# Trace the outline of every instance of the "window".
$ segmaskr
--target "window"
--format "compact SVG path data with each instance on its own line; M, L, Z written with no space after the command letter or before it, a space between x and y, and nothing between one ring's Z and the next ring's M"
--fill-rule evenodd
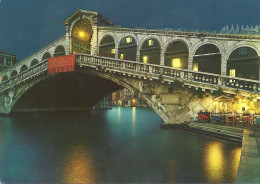
M193 71L198 71L198 63L194 63L193 66Z
M6 64L7 66L11 66L12 65L11 60L11 58L6 58Z
M172 59L172 67L176 68L180 68L181 67L181 63L180 58L176 58Z
M115 54L115 49L111 49L111 54Z
M143 63L147 63L148 61L148 56L143 56Z
M122 54L124 53L120 54L120 59L124 59L124 54Z
M236 77L236 70L235 69L231 69L229 70L230 74L230 77Z
M149 41L148 39L148 45L150 46L154 45L154 41L150 39Z
M4 65L4 57L0 57L0 65Z
M239 55L247 55L248 51L247 53L247 48L245 47L241 48L239 48Z
M132 37L127 37L126 39L126 43L131 43L132 41Z

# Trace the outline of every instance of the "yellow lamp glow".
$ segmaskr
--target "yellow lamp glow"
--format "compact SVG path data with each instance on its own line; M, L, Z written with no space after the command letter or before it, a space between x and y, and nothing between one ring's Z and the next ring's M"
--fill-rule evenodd
M180 68L181 67L181 63L180 58L176 58L172 59L172 67L176 68Z
M84 31L79 31L79 36L80 38L84 38L86 35Z
M120 59L124 59L124 54L120 54Z
M143 63L147 63L148 61L148 56L143 56Z
M131 43L132 41L131 37L127 37L126 39L126 43Z
M115 49L111 49L111 54L115 54Z
M198 71L198 63L194 63L193 66L193 71Z
M148 45L151 46L154 44L153 40L148 40Z
M235 77L236 75L236 70L234 69L230 69L230 75L231 77Z

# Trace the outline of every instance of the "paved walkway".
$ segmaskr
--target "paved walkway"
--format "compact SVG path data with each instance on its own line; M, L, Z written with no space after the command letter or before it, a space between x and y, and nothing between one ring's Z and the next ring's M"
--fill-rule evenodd
M244 132L241 155L240 163L237 175L237 178L236 183L260 183L260 135L260 131L258 127L257 131L257 135L253 137L249 136L250 134L250 130L246 129Z

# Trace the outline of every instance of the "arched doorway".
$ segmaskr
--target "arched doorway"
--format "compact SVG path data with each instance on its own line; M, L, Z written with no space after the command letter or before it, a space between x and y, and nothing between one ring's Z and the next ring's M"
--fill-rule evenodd
M221 74L221 54L219 49L216 45L212 44L205 44L201 46L196 50L193 60L193 69L194 71L198 71L210 73Z
M251 79L255 80L259 80L259 68L260 58L255 50L255 49L248 47L240 47L236 49L230 54L230 55L227 62L227 73L229 76L236 77Z
M91 52L91 46L92 30L92 26L90 21L86 19L82 19L75 24L72 31L72 52L73 54L80 53L90 54Z
M188 69L188 57L189 53L187 45L184 42L180 41L173 41L173 42L169 44L166 50L165 55L165 64L166 66L170 66L175 68Z
M43 55L42 60L42 61L46 60L52 57L50 53L47 52Z
M13 72L12 70L11 77L17 76L15 75L18 75L18 73L15 69Z
M31 67L39 63L40 62L36 59L33 59L30 65Z
M108 35L104 37L101 41L99 47L99 56L109 57L111 58L115 58L115 42L113 37Z
M20 73L27 70L29 68L25 65L23 65L20 69Z
M119 44L118 53L119 55L119 59L129 60L134 61L136 61L136 57L137 47L136 41L133 37L129 36L127 37L122 38Z
M155 39L147 39L143 44L140 51L140 61L144 63L146 63L160 65L160 54L161 50L159 42Z
M64 47L60 45L60 46L57 47L54 52L54 57L65 55L65 48Z

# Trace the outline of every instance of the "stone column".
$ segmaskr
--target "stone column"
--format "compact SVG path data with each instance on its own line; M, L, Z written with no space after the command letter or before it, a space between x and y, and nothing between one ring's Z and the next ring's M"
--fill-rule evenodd
M191 53L189 53L188 60L188 70L192 71L193 69L193 57Z
M165 54L164 49L161 49L160 56L160 65L164 66L165 65L164 56L164 52Z
M137 46L136 58L136 62L140 62L140 51L138 47Z
M66 36L65 34L66 40L66 49L65 47L66 51L66 54L72 54L71 40L70 31L70 27L67 23L66 26Z
M118 45L115 45L115 59L118 59Z
M221 58L221 75L222 75L226 76L227 72L227 60L225 56L224 57L222 53Z

